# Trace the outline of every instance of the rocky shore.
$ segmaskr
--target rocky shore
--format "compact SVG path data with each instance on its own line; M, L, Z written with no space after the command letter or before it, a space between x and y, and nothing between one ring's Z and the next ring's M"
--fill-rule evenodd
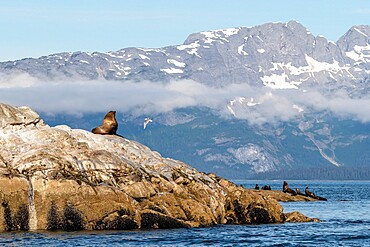
M317 199L303 195L294 195L287 193L282 192L284 191L274 190L263 190L247 189L249 190L260 195L268 198L272 198L280 202L289 202L308 201L316 201L319 199Z
M314 219L298 217L284 213L276 195L283 193L249 190L236 185L231 182L216 175L201 173L183 162L163 157L158 153L139 143L114 135L97 135L87 131L63 126L50 127L44 123L37 113L27 107L15 107L0 103L0 231L27 230L63 230L134 229L157 228L202 227L220 224L252 224L314 221Z

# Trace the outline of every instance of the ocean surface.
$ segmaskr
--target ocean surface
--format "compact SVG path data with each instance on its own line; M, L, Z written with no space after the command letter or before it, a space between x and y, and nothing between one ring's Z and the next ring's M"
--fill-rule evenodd
M299 188L304 191L305 186L309 186L310 190L321 196L326 197L329 201L311 202L300 202L282 203L285 212L299 211L310 217L320 218L322 221L318 223L293 223L258 225L226 225L204 228L161 230L113 231L49 232L13 232L0 234L0 246L133 246L370 246L370 181L288 181L291 188ZM253 188L257 182L260 186L269 184L273 189L282 189L283 181L233 181L238 184L242 184L246 188Z

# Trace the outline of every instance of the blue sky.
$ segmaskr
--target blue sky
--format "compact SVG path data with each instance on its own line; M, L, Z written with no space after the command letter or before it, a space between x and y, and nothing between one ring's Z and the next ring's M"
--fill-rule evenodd
M190 33L209 30L243 26L252 26L270 22L286 22L290 20L299 21L315 35L323 35L330 40L335 41L352 26L361 24L370 25L370 0L312 0L308 1L288 0L185 0L158 0L154 1L122 0L29 0L0 0L0 61L14 60L29 57L34 57L67 51L98 51L102 52L116 50L132 46L152 48L181 44Z

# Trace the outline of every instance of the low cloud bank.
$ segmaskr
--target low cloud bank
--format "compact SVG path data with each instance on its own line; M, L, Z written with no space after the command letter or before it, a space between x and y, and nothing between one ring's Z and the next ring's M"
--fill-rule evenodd
M26 105L43 112L50 113L73 113L96 112L102 112L114 109L121 112L131 111L139 115L151 113L154 114L172 111L177 108L196 106L220 107L231 99L240 92L249 90L248 85L231 85L226 88L214 88L189 80L183 80L166 83L152 82L147 81L139 82L123 81L85 81L63 82L54 82L34 83L29 86L23 86L28 84L15 83L13 87L9 87L9 83L6 83L6 87L2 87L0 82L0 98L2 102L14 105Z
M180 108L188 107L203 106L219 109L220 113L231 115L227 108L228 103L238 97L244 97L245 101L240 105L237 117L245 119L254 124L260 124L268 122L288 121L306 112L327 110L343 118L355 119L362 122L370 122L370 97L362 98L351 98L343 91L339 91L327 96L317 90L302 92L298 90L275 90L264 87L252 87L246 84L233 84L220 88L211 87L191 80L174 81L166 83L144 81L140 82L124 81L84 81L80 80L72 81L59 81L43 82L24 74L19 74L14 76L0 75L0 102L17 106L26 105L40 112L55 114L61 113L76 114L96 112L105 112L111 110L115 110L119 112L131 112L137 115L155 114L167 112Z
M255 124L274 123L284 121L289 121L302 115L314 112L328 111L340 118L351 119L365 123L370 122L370 97L362 98L350 98L347 93L343 91L332 92L329 96L315 89L303 92L295 89L283 90L273 90L265 88L259 89L253 90L255 94L246 93L242 100L238 99L231 105L229 109L237 118L246 119L250 123ZM241 100L243 103L239 104Z

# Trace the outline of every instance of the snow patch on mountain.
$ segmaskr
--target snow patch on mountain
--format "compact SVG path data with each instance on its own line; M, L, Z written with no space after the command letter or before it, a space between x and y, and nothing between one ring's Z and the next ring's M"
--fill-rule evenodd
M167 63L172 64L178 67L185 67L186 65L185 63L178 61L174 59L167 59Z
M136 49L146 52L150 53L149 52L164 53L165 51L164 49L160 48L138 48Z
M251 97L248 99L247 99L244 97L237 97L233 100L231 100L227 106L227 108L232 115L234 115L234 117L239 118L241 113L243 115L248 113L249 112L248 107L256 106L257 105L262 103L255 100L255 98Z
M199 33L205 36L204 43L209 44L210 44L216 41L222 41L228 43L229 41L227 38L233 35L237 35L240 30L240 28L229 28L227 29L217 30L202 32Z
M211 138L213 139L215 145L219 145L228 143L232 143L237 140L235 139L237 138L229 137L222 136L219 136Z
M244 48L245 44L243 44L239 46L238 49L238 54L246 56L248 55L248 53L244 51Z
M237 163L238 163L251 166L251 169L256 173L266 172L270 171L274 171L277 169L272 161L271 163L272 157L267 157L270 155L269 154L265 152L264 148L254 144L250 143L247 145L242 147L236 148L228 148L227 151L231 154L232 154Z
M167 68L165 69L160 69L160 71L162 71L166 73L173 74L179 74L184 73L184 71L180 69L176 68Z
M181 124L185 124L190 122L194 120L195 118L193 115L184 113L169 112L158 118L154 119L155 122L162 124L166 126L173 126Z
M370 62L370 44L369 44L365 46L361 46L355 45L352 51L346 52L347 57L348 57L355 61L357 65L361 63L366 63Z
M323 71L327 71L336 73L342 70L346 70L350 69L346 66L340 66L338 61L337 61L334 59L333 63L320 62L311 57L307 55L305 55L305 58L308 64L308 66L306 67L301 67L301 71L304 73L315 73Z
M294 110L295 109L300 113L304 111L305 110L301 107L295 104L293 106Z
M305 54L305 58L307 65L298 67L293 66L291 62L287 63L283 63L275 62L271 63L272 67L270 68L271 74L267 73L260 79L263 81L264 85L274 89L298 89L299 85L313 77L315 77L315 74L324 72L329 74L333 79L335 79L333 75L346 73L344 74L349 75L353 78L355 78L350 71L351 67L347 65L343 65L341 66L339 62L334 59L332 63L322 62L318 61L311 57ZM298 81L294 79L298 76ZM370 46L369 49L370 52Z
M200 46L199 41L196 41L190 44L186 44L177 46L176 48L181 51L185 50L188 54L197 56L197 57L201 58L199 54L198 53L198 49Z
M299 86L300 82L296 82L290 81L288 75L284 72L281 74L273 74L269 76L266 75L266 76L261 77L262 82L263 80L264 85L274 89L297 89L297 83Z
M353 29L362 35L366 37L369 37L369 35L368 35L357 28L356 27Z
M151 59L147 56L142 54L138 54L138 55L141 59L145 59L149 60Z
M213 162L218 161L216 162L221 162L230 166L231 166L230 163L231 157L227 155L224 155L220 153L213 153L205 155L204 160L206 162Z

